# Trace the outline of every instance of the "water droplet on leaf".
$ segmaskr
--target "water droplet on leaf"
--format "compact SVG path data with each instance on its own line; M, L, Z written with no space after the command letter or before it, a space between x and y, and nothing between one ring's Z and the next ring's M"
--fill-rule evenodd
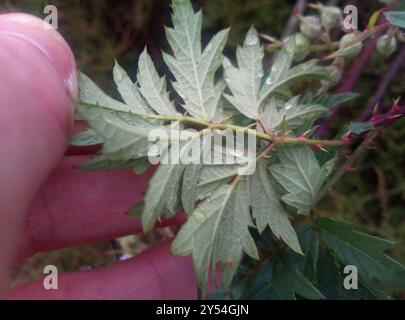
M205 215L198 211L196 211L193 215L193 216L195 219L197 221L201 223L204 223L207 219L207 217Z

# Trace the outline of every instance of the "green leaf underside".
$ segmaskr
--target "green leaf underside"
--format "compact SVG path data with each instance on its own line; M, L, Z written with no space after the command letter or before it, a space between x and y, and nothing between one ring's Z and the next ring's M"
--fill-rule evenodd
M101 144L104 142L102 138L92 129L91 128L75 135L72 139L70 144L73 146L79 146L77 147L84 146L93 146Z
M345 265L353 265L357 267L360 279L364 284L373 288L391 291L403 290L405 287L405 268L383 252L393 246L393 242L359 232L350 224L330 218L317 218L317 224L321 229L321 236L326 246L336 254L341 262Z
M224 185L218 188L215 193L209 196L196 209L186 223L182 228L174 241L172 249L175 254L180 255L186 255L192 253L198 280L200 285L204 286L207 280L210 264L214 269L217 262L222 262L224 267L223 274L225 286L229 286L241 258L242 250L254 258L258 259L258 254L257 249L248 229L250 223L249 209L248 184L245 180L241 180L230 185Z
M299 214L308 214L317 200L319 192L327 176L327 172L321 168L311 149L306 146L283 146L279 148L277 155L280 161L280 163L270 167L270 172L276 180L288 193L280 198L287 204L297 208Z
M258 229L262 233L268 225L276 237L281 239L295 251L302 254L302 251L295 232L291 224L287 213L280 203L280 196L271 182L265 161L262 160L257 163L256 173L250 178L251 182L251 192L250 196L251 198L252 214Z
M163 55L164 60L175 77L176 81L172 84L182 98L184 102L183 106L192 116L212 121L218 110L219 101L222 94L222 86L216 86L214 82L214 77L216 72L221 64L222 58L222 53L228 37L229 30L224 30L215 35L213 39L207 44L206 48L202 52L201 43L202 15L201 11L194 13L191 3L188 1L175 1L173 4L173 28L166 28L166 35L173 52L173 56L166 54Z
M239 47L237 51L237 56L238 68L234 67L230 61L226 58L223 63L225 74L225 79L232 95L225 94L225 96L229 102L237 108L241 113L250 118L255 119L259 118L259 93L262 79L264 74L263 65L264 50L260 43L259 37L257 31L253 28L251 28L246 37L243 47Z

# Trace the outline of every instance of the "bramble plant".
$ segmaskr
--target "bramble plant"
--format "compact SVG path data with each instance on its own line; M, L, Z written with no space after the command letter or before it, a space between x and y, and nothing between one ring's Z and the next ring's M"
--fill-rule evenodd
M164 159L174 148L173 132L181 137L177 147L181 157L197 150L198 156L186 163L162 162L156 169L143 202L135 205L132 212L135 216L141 212L144 231L150 230L161 217L169 218L183 208L188 218L173 243L172 250L175 255L192 255L199 286L204 297L208 278L216 278L216 267L220 264L223 290L218 289L213 296L219 298L321 299L330 298L382 297L405 288L405 268L384 253L394 243L361 232L353 225L328 217L318 217L314 207L383 128L398 120L405 112L397 101L387 114L374 113L368 121L352 122L333 139L317 135L317 126L336 106L358 97L352 92L330 94L331 89L342 80L347 64L359 55L365 42L378 36L377 53L384 57L392 55L402 40L403 14L386 13L389 22L377 23L377 14L373 15L366 30L347 33L336 40L332 37L342 24L343 15L340 9L319 4L312 6L320 15L299 16L300 32L281 40L262 35L272 43L262 46L258 32L253 27L249 30L243 44L236 52L236 65L222 53L227 41L229 29L218 32L203 49L201 43L202 13L194 11L189 0L173 0L173 27L165 29L172 53L162 55L174 79L172 86L177 94L173 100L167 89L167 80L159 76L146 49L139 57L137 83L133 82L117 62L112 73L123 102L110 98L86 76L81 74L80 100L77 104L77 115L88 122L91 128L74 137L72 144L79 146L103 144L102 153L82 166L88 170L105 170L132 168L139 175L149 167L151 136L157 129L167 133L164 146L157 155ZM230 135L234 140L239 135L255 139L255 153L245 144L239 145L237 157L244 161L229 163L208 163L201 160L205 154L215 153L219 138ZM357 294L343 289L344 281L341 271L348 264L357 268L359 281ZM266 51L275 52L271 68L267 73L262 66ZM226 145L221 150L221 155L235 154L235 150ZM253 174L247 174L253 162Z

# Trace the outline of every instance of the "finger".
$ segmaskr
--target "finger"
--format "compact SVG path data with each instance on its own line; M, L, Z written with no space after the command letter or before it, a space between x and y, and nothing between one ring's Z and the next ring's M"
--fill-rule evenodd
M0 283L5 277L6 269L14 258L17 236L24 220L24 215L36 191L59 160L67 145L72 123L72 109L68 92L74 94L77 90L75 81L76 73L73 56L63 39L53 30L44 28L41 20L25 15L0 15L0 152L1 156L0 177Z
M175 257L170 252L170 243L166 243L146 251L133 259L90 271L70 273L66 273L59 276L57 290L45 290L42 280L12 290L3 298L10 299L101 299L183 299L197 299L197 285L193 270L191 257Z
M21 234L21 240L19 252L19 258L24 258L39 251L47 251L80 244L110 239L141 231L140 221L127 215L129 209L137 202L143 199L144 194L148 187L148 182L153 170L149 170L145 175L137 176L130 170L122 170L110 172L87 172L77 169L78 165L88 158L81 156L65 157L43 186L36 197L32 207L28 214L24 230ZM184 221L184 216L178 214L174 219L165 222L165 225L178 225Z

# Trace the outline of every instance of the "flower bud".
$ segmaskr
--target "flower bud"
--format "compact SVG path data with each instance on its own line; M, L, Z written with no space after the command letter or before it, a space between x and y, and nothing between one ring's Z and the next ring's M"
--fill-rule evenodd
M354 58L361 52L363 45L362 43L354 33L349 33L351 34L347 34L342 37L340 43L340 47L336 55L337 56L343 57L348 59L352 59Z
M383 57L387 57L389 56L396 51L397 47L397 40L394 35L393 37L387 34L382 36L378 39L377 45L377 49L378 53L382 55Z
M309 53L310 51L310 44L309 40L300 33L298 33L294 35L295 47L294 60L297 62L304 60Z
M321 30L321 26L320 19L316 16L305 16L300 19L300 30L303 35L309 39L314 39L320 34Z
M343 15L341 9L337 7L333 6L323 6L320 8L322 25L327 29L331 29L339 26L340 23L343 19Z

